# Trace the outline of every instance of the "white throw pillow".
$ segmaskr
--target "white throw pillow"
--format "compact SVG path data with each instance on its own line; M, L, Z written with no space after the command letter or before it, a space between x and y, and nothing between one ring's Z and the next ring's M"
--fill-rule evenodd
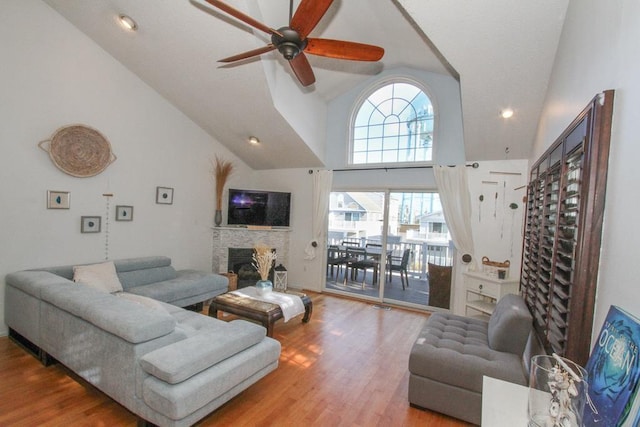
M115 266L113 262L106 262L104 263L82 266L75 266L73 281L79 283L81 283L96 289L111 293L124 291L116 272Z

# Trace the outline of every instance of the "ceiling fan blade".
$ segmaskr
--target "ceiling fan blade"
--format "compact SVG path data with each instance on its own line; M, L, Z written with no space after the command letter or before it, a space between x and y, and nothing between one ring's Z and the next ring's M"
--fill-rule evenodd
M326 39L321 39L307 38L308 44L304 51L305 53L332 58L352 60L363 61L378 61L384 56L384 49L377 46L347 41Z
M273 44L268 44L266 46L249 51L232 56L222 59L218 60L218 62L222 62L227 63L238 61L244 59L250 58L256 56L272 51L276 48Z
M289 62L294 73L302 85L306 87L314 83L315 81L315 76L309 62L305 55L301 52L295 57L289 61Z
M281 37L283 37L281 33L256 20L242 12L223 2L218 0L206 0L208 3L217 8L255 28L263 31L269 34L276 34Z
M334 0L302 0L291 20L290 27L299 33L301 39L305 39L309 33L313 30L331 5Z

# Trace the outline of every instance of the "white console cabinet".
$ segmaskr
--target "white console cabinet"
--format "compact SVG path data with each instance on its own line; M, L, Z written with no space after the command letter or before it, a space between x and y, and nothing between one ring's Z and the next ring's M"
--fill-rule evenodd
M479 272L464 272L466 292L465 313L468 316L491 316L498 300L503 296L507 294L518 294L519 286L519 278L507 279L498 279Z

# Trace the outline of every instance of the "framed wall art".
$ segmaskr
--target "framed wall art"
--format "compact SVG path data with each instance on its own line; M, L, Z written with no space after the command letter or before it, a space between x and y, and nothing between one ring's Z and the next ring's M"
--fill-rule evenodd
M116 221L132 221L133 219L133 206L117 205L116 208Z
M157 187L156 192L156 203L159 204L172 204L173 202L173 194L174 190L173 188L165 187Z
M101 229L101 216L81 216L81 233L100 233Z
M64 191L56 191L49 190L47 193L47 209L70 209L70 192Z

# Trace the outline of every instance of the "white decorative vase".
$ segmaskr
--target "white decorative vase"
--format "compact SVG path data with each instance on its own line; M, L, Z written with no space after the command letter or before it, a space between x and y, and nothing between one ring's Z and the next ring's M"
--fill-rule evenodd
M257 294L261 296L264 296L269 293L272 292L273 286L272 282L269 280L258 280L255 286L256 286Z

